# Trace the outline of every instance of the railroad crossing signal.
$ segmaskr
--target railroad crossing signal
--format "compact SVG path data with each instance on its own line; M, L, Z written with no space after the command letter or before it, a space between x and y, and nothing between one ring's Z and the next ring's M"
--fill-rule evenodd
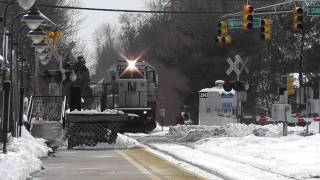
M243 8L243 28L246 29L252 29L253 27L253 22L252 24L253 18L253 14L252 16L253 11L253 7L250 5L245 5Z
M270 41L271 37L270 32L271 34L270 30L271 32L271 27L270 18L266 18L262 20L261 21L261 38L266 41L268 41L266 42Z
M247 66L246 65L248 61L248 59L245 61L243 61L241 57L238 55L235 56L235 61L233 62L231 58L228 58L227 61L228 62L230 66L226 72L227 75L229 76L232 72L233 71L235 72L237 76L237 80L239 80L239 77L240 75L243 71L244 70L248 75L249 71L249 70ZM240 63L242 65L240 69L239 68Z
M293 29L296 30L302 30L303 28L303 9L300 7L295 7L293 11Z

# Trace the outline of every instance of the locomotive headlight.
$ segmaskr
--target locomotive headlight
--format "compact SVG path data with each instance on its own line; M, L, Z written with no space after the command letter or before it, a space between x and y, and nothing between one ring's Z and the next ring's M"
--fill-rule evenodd
M143 111L143 114L147 114L147 111Z
M128 63L128 67L127 67L129 71L132 71L136 69L136 66L135 65L137 61L133 60L129 60L127 61Z

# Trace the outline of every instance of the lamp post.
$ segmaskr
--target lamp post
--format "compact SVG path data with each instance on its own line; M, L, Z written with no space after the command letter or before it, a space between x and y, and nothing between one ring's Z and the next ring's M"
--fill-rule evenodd
M7 51L7 15L8 9L11 4L13 4L14 0L10 0L5 7L3 17L3 68L2 72L3 76L2 79L3 93L3 97L2 118L2 123L3 143L3 153L7 153L6 143L7 143L8 120L8 116L9 108L8 110L9 100L9 96L11 87L11 83L10 81L6 81L6 70L7 58L7 54L6 49ZM18 0L18 2L22 8L27 9L31 8L34 4L36 0Z
M18 14L13 18L11 23L10 32L13 33L14 25L16 20L23 16L22 21L24 21L28 27L32 30L34 30L38 28L44 20L43 19L40 15L39 10L35 7L37 6L33 6L29 11L20 13ZM17 96L13 96L18 94L17 89L17 88L14 84L11 85L10 102L10 126L10 131L14 137L15 135L16 137L15 128L15 122L18 118L17 112L17 108L12 108L19 103L18 102ZM14 54L13 43L13 35L11 35L10 38L10 67L10 80L11 82L16 80L16 76L12 76L17 74L13 74L15 71L16 73L15 69L14 64L16 64L16 59L12 57L16 54Z
M28 36L24 36L21 42L21 54L20 59L19 57L21 63L20 70L20 82L19 99L19 123L18 121L19 129L19 137L21 137L21 130L23 123L23 114L24 96L24 90L25 92L24 83L24 43ZM19 44L17 44L17 48L19 52Z

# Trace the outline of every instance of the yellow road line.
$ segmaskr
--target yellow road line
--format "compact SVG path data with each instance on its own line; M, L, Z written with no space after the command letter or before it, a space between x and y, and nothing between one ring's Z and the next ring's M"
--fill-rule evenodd
M189 171L178 165L174 163L172 163L157 155L145 149L141 148L136 148L138 149L134 149L122 150L121 152L128 156L131 159L138 164L143 167L148 171L157 176L161 179L176 180L202 180L206 179L198 175L193 172Z
M153 180L160 180L162 179L152 173L146 169L140 164L127 155L123 152L119 150L116 150L114 151L123 157L127 160L133 165L141 172L145 175L152 179Z

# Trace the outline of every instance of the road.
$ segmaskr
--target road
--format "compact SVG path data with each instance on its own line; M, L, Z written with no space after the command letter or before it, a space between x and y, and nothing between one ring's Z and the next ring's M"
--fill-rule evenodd
M155 155L144 149L141 148L137 149L113 150L62 150L57 152L55 157L46 158L42 160L46 168L33 176L33 180L87 180L124 179L137 180L152 179L156 180L165 179L178 179L185 180L190 179L195 180L204 178L187 171Z

